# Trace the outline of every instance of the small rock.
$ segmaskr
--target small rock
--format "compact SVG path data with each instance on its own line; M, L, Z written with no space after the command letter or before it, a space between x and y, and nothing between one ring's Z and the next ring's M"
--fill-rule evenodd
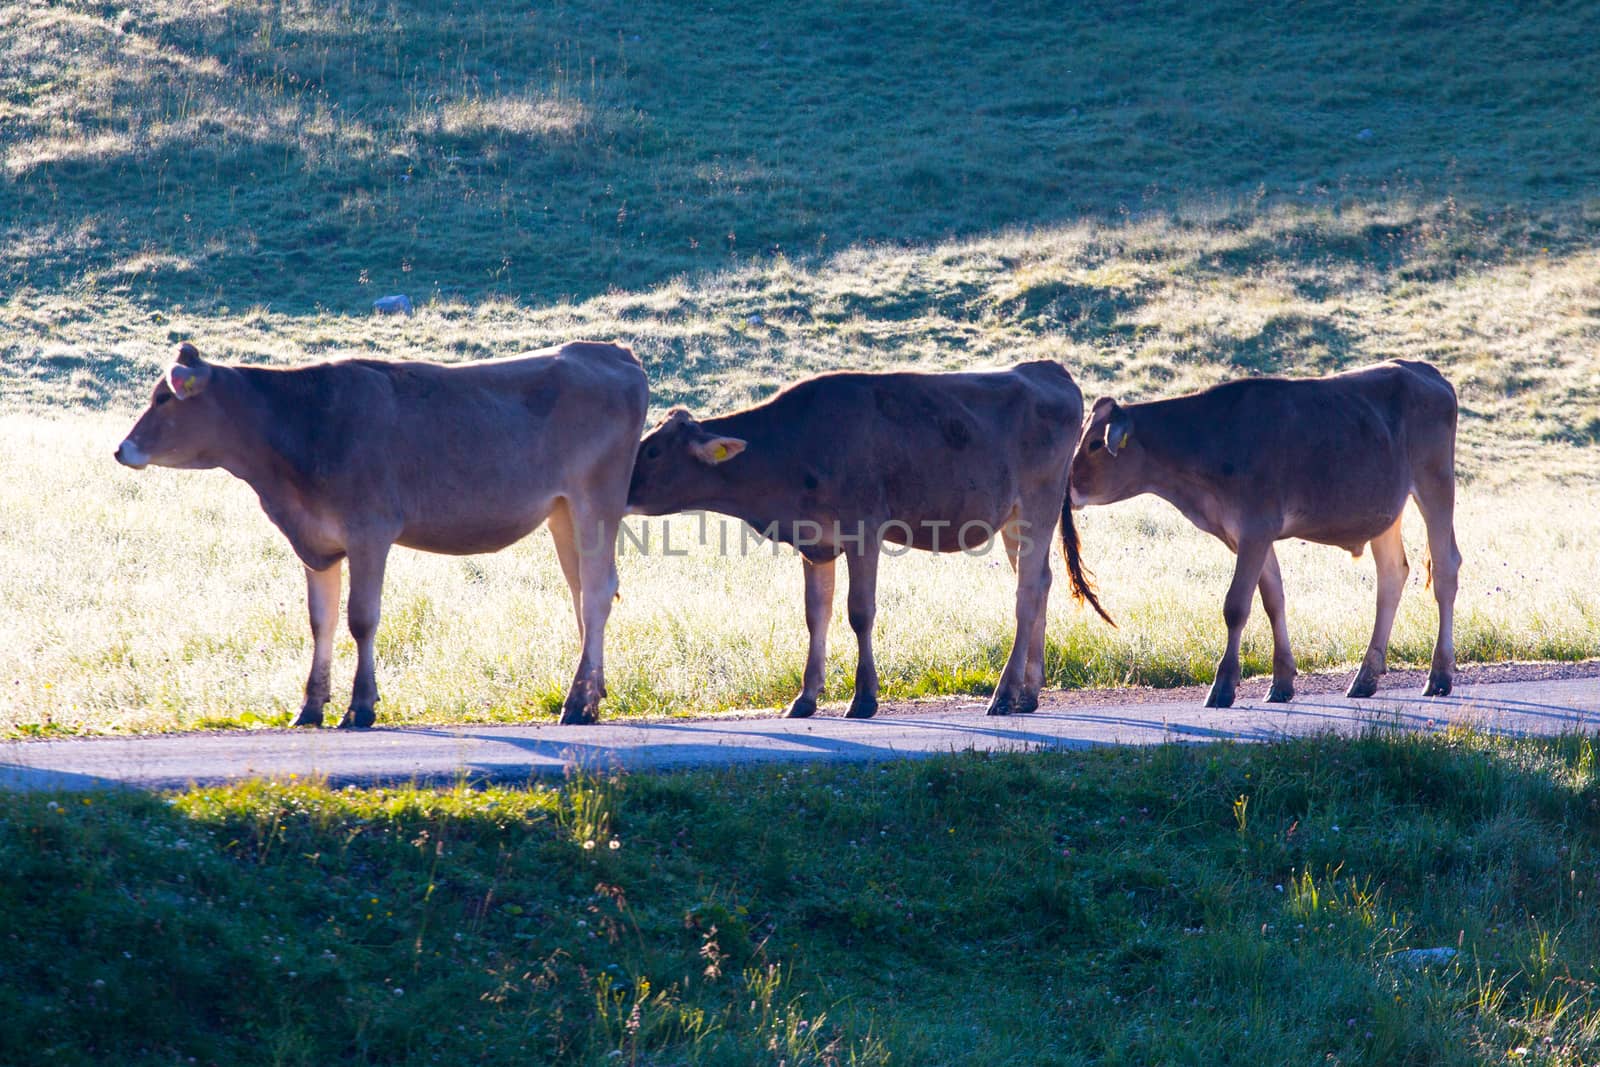
M413 305L409 297L403 294L395 294L381 297L374 301L372 306L375 313L380 314L410 314L413 310Z
M1375 135L1371 128L1364 128L1356 134L1356 139L1363 142L1369 142L1373 140Z

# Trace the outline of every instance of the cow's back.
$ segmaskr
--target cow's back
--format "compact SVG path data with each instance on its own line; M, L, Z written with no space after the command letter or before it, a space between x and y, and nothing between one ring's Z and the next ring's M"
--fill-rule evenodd
M1229 527L1240 528L1255 521L1282 525L1283 535L1357 546L1398 517L1414 487L1418 462L1453 462L1455 395L1447 381L1429 364L1396 361L1317 379L1244 378L1197 394L1151 405L1164 408L1159 446L1166 461L1208 482Z
M830 446L857 459L860 453L898 446L928 455L956 455L967 452L980 437L992 446L1014 439L1008 430L1034 436L1036 443L1075 439L1082 395L1061 365L1043 360L1002 371L933 374L909 372L841 372L816 376L787 389L761 407L776 428L797 435L827 434Z
M794 385L758 407L706 423L721 432L746 438L766 456L788 456L792 471L779 476L804 487L800 509L845 520L999 518L1021 493L1040 481L1057 483L1062 491L1082 412L1081 393L1061 365L1042 361L1004 371L936 374L843 372L822 375Z
M1360 470L1359 458L1364 455L1393 472L1396 482L1405 482L1405 492L1410 492L1416 465L1445 457L1452 463L1458 408L1454 388L1433 365L1419 361L1395 360L1332 376L1295 382L1304 423L1320 433L1319 445L1341 448L1353 470ZM1366 477L1382 482L1382 471L1371 471Z
M627 350L608 345L577 344L529 356L461 365L409 362L350 361L349 370L374 374L379 384L359 391L360 405L346 403L330 414L353 436L371 433L372 460L469 487L485 479L497 481L529 463L532 454L550 451L552 437L561 441L562 461L542 464L559 477L559 469L582 467L587 457L608 451L615 440L637 441L647 399L647 387L642 369Z
M1396 360L1387 365L1397 368L1398 388L1403 392L1408 448L1412 465L1439 468L1434 472L1453 478L1455 438L1459 412L1457 395L1452 385L1436 367L1423 361Z
M624 493L627 467L643 424L648 388L642 368L625 348L585 342L525 357L462 365L355 360L284 371L255 370L252 376L258 399L274 411L275 449L294 471L301 495L322 510L347 516L346 522L400 523L399 543L440 551L476 551L538 521L554 497L580 495L619 466ZM459 530L482 531L462 539Z

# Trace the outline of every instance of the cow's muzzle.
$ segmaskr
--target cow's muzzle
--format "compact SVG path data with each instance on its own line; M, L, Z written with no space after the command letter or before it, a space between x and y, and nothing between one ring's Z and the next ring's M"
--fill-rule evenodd
M148 464L149 456L130 439L123 440L115 452L115 459L123 465L136 470L144 469Z

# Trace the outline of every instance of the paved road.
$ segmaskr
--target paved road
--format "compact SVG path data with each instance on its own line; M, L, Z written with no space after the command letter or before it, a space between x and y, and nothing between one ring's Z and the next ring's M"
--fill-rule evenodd
M1328 696L1305 696L1286 706L1247 701L1220 713L1188 704L1154 703L1044 708L1027 717L987 718L979 702L941 701L861 722L823 715L806 721L764 717L569 727L554 725L379 728L368 732L285 730L0 743L0 788L88 790L121 785L161 789L253 778L322 778L335 785L384 782L515 781L560 774L573 764L641 770L784 761L877 761L964 750L1043 750L1103 745L1230 740L1255 742L1317 732L1355 732L1376 725L1430 731L1460 722L1496 732L1531 734L1600 729L1600 678L1463 685L1449 698L1431 699L1395 690L1363 702Z

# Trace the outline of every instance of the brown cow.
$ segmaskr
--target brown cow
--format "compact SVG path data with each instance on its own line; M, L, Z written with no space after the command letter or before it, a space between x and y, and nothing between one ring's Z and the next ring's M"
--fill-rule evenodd
M936 551L978 550L999 531L1017 577L1017 636L988 710L991 715L1033 711L1042 685L1050 534L1058 520L1075 595L1100 608L1078 562L1076 533L1065 500L1067 473L1082 405L1081 393L1066 370L1045 360L995 373L833 373L799 382L759 406L699 422L678 408L639 445L628 499L630 512L651 515L706 509L740 518L775 541L793 544L802 554L810 645L801 692L786 711L792 718L812 715L823 683L826 636L831 614L836 558L845 554L849 570L848 618L858 639L859 657L850 717L867 718L876 712L878 685L871 640L878 563L883 542Z
M1291 700L1296 669L1285 623L1283 585L1272 543L1290 537L1338 546L1358 557L1370 541L1377 570L1377 612L1372 638L1348 696L1371 697L1385 668L1391 627L1408 572L1399 521L1408 496L1416 500L1427 527L1430 573L1441 621L1425 695L1448 695L1454 674L1452 618L1460 559L1453 532L1456 399L1453 388L1434 367L1424 362L1394 361L1322 378L1298 380L1263 378L1229 382L1199 393L1162 401L1123 405L1108 397L1097 400L1071 466L1071 506L1110 504L1147 492L1169 501L1201 529L1221 539L1238 557L1224 605L1228 639L1206 706L1229 707L1239 679L1239 643L1257 586L1274 633L1273 680L1268 701Z
M574 342L525 357L455 366L361 359L282 370L207 363L191 343L181 346L176 362L154 389L149 406L115 454L128 467L222 468L248 483L305 566L314 653L297 725L320 726L330 693L330 669L344 559L351 565L347 619L359 653L351 701L340 727L370 727L378 698L373 655L385 564L391 544L453 555L504 549L547 519L573 599L583 650L563 709L562 722L591 722L604 691L603 634L616 588L615 537L626 499L628 471L646 413L648 384L631 351L613 344Z

